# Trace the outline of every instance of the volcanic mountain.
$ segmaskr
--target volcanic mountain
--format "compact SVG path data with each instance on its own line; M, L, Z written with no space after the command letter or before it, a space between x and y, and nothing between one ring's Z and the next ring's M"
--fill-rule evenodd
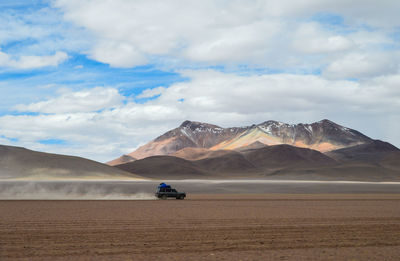
M328 120L323 120L310 124L289 124L273 121L269 121L256 125L244 127L222 128L218 126L205 123L186 121L177 128L171 130L126 156L127 162L115 165L117 168L149 178L165 179L216 178L248 178L328 180L387 181L400 181L400 150L391 144L370 138L355 130L337 124ZM130 161L128 156L138 160Z
M29 150L21 147L17 147L0 145L0 179L14 179L37 180L43 179L50 180L54 179L61 180L80 179L78 180L93 179L123 179L138 178L138 176L104 164L94 161L78 157L55 154L46 153Z
M257 125L242 127L223 128L212 124L189 121L183 122L179 127L169 131L150 142L142 146L133 152L123 156L123 160L117 159L108 163L110 165L116 165L151 156L160 155L172 155L189 159L197 158L190 155L189 151L197 155L201 151L206 155L209 151L228 150L237 150L255 143L269 145L287 144L297 147L308 148L324 152L366 143L373 141L368 137L355 130L344 127L328 120L323 120L310 124L288 124L275 121L267 121ZM134 158L130 161L128 157ZM185 148L187 151L180 151Z
M245 128L222 128L218 126L210 124L197 122L185 121L179 127L169 131L131 153L127 154L129 156L138 159L142 159L150 156L161 155L170 155L184 148L209 148L224 141L229 140L244 132Z

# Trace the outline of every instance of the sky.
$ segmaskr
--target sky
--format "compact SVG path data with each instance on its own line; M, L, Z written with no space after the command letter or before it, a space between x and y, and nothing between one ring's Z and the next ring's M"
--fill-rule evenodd
M275 0L185 0L45 0L41 1L15 0L0 0L0 144L25 147L34 150L79 156L105 162L132 151L167 131L178 126L185 120L201 121L225 127L244 126L274 120L289 123L310 123L326 119L359 131L372 138L387 141L400 148L400 15L400 1L377 0L305 0L301 1Z

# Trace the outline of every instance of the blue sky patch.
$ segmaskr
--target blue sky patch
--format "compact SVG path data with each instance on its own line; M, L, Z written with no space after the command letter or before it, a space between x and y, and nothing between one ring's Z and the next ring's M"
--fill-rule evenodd
M344 26L344 18L341 16L336 14L330 13L317 13L312 16L310 20L313 21L317 22L325 26L329 26L327 27L334 26Z
M11 142L17 142L20 140L18 138L8 137L4 135L0 135L0 138L5 139Z
M60 139L44 139L42 140L38 140L37 142L41 144L48 145L67 145L68 143L67 141Z
M18 70L6 69L0 69L0 89L3 93L3 97L0 98L0 115L8 114L13 112L12 108L19 104L27 104L42 101L48 98L59 96L58 92L60 88L68 88L69 90L76 91L98 87L110 87L118 89L121 94L126 97L133 97L143 92L143 90L155 88L160 86L167 87L177 82L187 81L187 79L179 74L172 71L164 71L159 69L154 65L149 65L132 68L113 68L108 65L88 59L85 55L70 54L70 59L56 67L49 67L37 69Z

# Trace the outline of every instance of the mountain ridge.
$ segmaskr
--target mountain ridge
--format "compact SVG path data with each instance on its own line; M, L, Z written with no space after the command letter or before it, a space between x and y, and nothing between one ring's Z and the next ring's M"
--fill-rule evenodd
M400 181L400 149L385 144L372 142L364 146L360 145L334 151L330 153L323 153L307 148L302 148L284 144L260 147L251 145L246 149L239 151L215 151L209 156L204 156L201 152L199 158L186 159L181 157L166 155L153 156L114 166L125 171L131 172L146 178L163 179L240 179L244 178L290 180L315 180L364 181L372 181L376 182L387 181Z
M389 143L372 139L356 130L337 124L329 120L325 119L311 124L291 124L275 121L268 121L243 127L223 128L212 124L197 122L185 121L178 127L167 132L128 155L138 160L118 165L115 167L149 178L182 178L186 179L201 178L213 179L220 178L236 178L312 180L343 180L366 181L400 181L400 150L396 147Z
M182 149L191 148L207 149L212 151L225 150L236 150L251 144L257 142L267 145L273 145L286 144L298 147L307 148L325 152L371 142L372 139L357 131L340 125L324 118L323 120L309 124L300 123L298 124L289 124L277 121L270 120L248 126L223 128L217 125L212 124L186 120L181 125L174 129L168 131L151 141L140 147L136 150L125 155L133 158L131 161L157 155L174 155ZM116 159L108 163L113 166L121 163L121 160ZM129 162L129 160L123 162Z

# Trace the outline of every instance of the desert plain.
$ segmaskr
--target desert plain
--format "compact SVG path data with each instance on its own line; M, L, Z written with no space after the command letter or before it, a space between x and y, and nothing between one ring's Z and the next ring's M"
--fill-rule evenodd
M345 185L339 183L335 185L329 184L278 184L279 189L271 190L276 184L249 185L239 193L230 193L239 185L231 183L210 183L205 193L200 193L198 182L176 182L176 187L194 191L184 200L156 200L148 190L154 187L153 182L135 185L146 188L136 200L0 200L0 260L400 260L400 195L397 184L361 184L352 183ZM126 189L110 191L98 190L107 193L130 194ZM68 190L69 195L80 192ZM347 193L352 190L357 193Z

